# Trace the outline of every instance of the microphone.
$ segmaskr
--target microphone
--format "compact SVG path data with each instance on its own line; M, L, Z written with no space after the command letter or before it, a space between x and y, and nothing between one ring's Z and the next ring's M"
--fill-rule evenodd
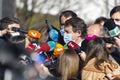
M45 20L45 24L46 23L49 30L53 29L52 26L48 20Z
M118 36L120 33L120 29L117 27L120 27L116 25L113 19L111 19L107 20L104 24L104 27L108 29L110 36L113 37Z
M34 52L31 56L32 60L34 61L42 64L43 63L46 61L47 57L45 54L46 53L42 51L40 52L38 53L40 54L34 54Z
M34 30L29 30L28 32L28 36L32 37L30 38L38 39L42 36L41 35L38 31Z
M37 53L42 52L40 51L48 52L50 50L50 46L46 43L44 43L39 46L41 47L34 51Z
M61 54L62 54L64 50L64 46L59 43L57 43L55 49L54 47L54 51L53 54L57 57Z
M67 44L68 48L76 51L77 53L77 54L81 52L81 50L80 46L76 43L72 41L69 41Z
M14 27L12 27L12 31L25 33L27 34L28 32L20 28Z
M48 51L52 51L55 47L56 46L56 42L52 41L48 41L47 43L50 47L50 50Z
M20 28L12 27L12 30L16 32L21 32L27 34L29 35L27 36L30 36L32 38L38 39L42 36L41 35L38 31L34 30L32 30L26 31Z
M47 21L49 20L45 20L46 23L49 30L49 35L51 40L56 41L58 41L59 37L60 36L58 31L56 30L58 29L53 28L53 26Z
M32 56L31 57L33 61L41 64L44 64L44 66L49 67L54 63L56 62L56 59L51 58L45 55L45 52L42 51L38 54L32 54Z
M41 47L34 52L38 53L42 51L46 52L46 53L53 50L55 48L56 44L57 43L53 41L49 41L46 43L44 43L39 46Z
M43 63L44 65L44 66L48 67L52 68L50 67L58 60L54 59L49 59L51 60L48 60Z
M34 52L35 48L36 50L36 45L35 45L31 43L29 44L28 45L26 48L27 51L30 52Z

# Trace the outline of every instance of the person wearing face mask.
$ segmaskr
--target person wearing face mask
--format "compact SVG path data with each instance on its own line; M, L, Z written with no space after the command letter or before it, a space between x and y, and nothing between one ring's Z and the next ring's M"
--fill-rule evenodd
M63 37L64 41L67 45L68 48L71 49L75 50L80 57L81 61L80 66L81 64L80 69L81 71L82 67L82 66L84 62L84 60L86 56L85 52L82 50L84 50L82 46L83 42L85 38L87 25L86 24L83 19L82 19L78 17L73 17L75 18L71 18L65 22L65 24L64 28L65 32Z
M110 12L110 16L113 20L114 18L114 21L116 25L120 26L120 6L115 6Z
M17 32L12 31L12 28L15 27L20 28L20 26L19 22L17 18L11 19L13 18L4 17L6 18L1 19L0 22L0 30L1 28L0 33L0 43L5 42L9 42L12 37L20 36L20 34L21 33Z
M103 37L105 33L104 29L100 26L103 26L99 24L93 24L88 27L87 28L85 38L82 42L81 45L82 52L83 51L86 53L87 48L88 42L99 37ZM84 60L82 61L85 61L86 57L86 54L85 55L81 55L81 56Z
M71 10L66 10L62 12L61 11L59 18L60 27L60 31L59 31L61 36L59 40L60 43L63 44L64 44L63 36L65 31L64 30L64 26L66 21L71 18L76 17L77 17L77 14Z
M83 41L86 34L86 29L87 27L83 19L79 18L80 17L74 17L76 18L72 18L66 21L65 23L64 30L65 30L64 37L64 41L66 44L70 41L75 41L73 42L77 43L80 47L82 42Z

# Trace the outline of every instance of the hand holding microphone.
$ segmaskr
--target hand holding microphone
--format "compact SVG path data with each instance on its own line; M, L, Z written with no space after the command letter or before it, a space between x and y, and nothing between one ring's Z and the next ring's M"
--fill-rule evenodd
M72 49L76 51L79 56L80 56L83 61L85 61L86 57L86 55L84 51L82 51L80 46L76 43L72 41L69 41L67 45L69 49Z
M78 53L82 52L81 51L81 50L80 46L76 43L72 41L69 41L67 44L68 48L74 50Z

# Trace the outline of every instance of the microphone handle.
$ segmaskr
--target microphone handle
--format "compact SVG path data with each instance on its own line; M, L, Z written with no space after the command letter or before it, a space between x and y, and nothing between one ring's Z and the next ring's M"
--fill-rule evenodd
M79 47L74 50L78 53L77 54L81 52L82 51L80 47Z
M12 30L12 31L25 33L27 34L28 32L20 28L13 27Z
M27 31L20 29L17 31L28 34L28 31Z
M49 21L48 23L48 20L45 20L45 21L47 25L50 30L52 29L52 27Z

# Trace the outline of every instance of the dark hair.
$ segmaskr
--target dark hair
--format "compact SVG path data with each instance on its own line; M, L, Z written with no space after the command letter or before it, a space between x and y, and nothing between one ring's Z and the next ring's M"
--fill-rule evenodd
M120 11L120 6L115 6L110 12L110 17L115 13Z
M97 38L95 39L94 39L88 42L87 50L86 54L87 54L85 63L86 65L89 61L90 60L93 58L96 58L95 65L94 66L98 69L100 69L100 67L99 67L101 63L103 63L105 61L109 61L109 52L107 48L106 49L106 44L102 38Z
M61 23L61 17L64 16L66 18L71 16L72 17L77 17L77 14L74 12L70 10L66 10L66 11L61 12L59 19L60 25Z
M96 24L100 24L103 20L105 23L108 19L105 17L101 17L103 16L99 17L95 20L94 24L95 23Z
M12 18L6 17L0 20L0 26L1 28L0 29L4 29L8 27L9 23L10 24L16 23L19 24L19 19L15 18Z
M79 30L80 30L82 34L81 38L82 37L83 39L86 34L87 25L85 24L84 20L78 17L73 17L75 18L72 18L66 21L65 23L65 27L68 27L66 26L71 25L73 30L73 32L75 32Z

